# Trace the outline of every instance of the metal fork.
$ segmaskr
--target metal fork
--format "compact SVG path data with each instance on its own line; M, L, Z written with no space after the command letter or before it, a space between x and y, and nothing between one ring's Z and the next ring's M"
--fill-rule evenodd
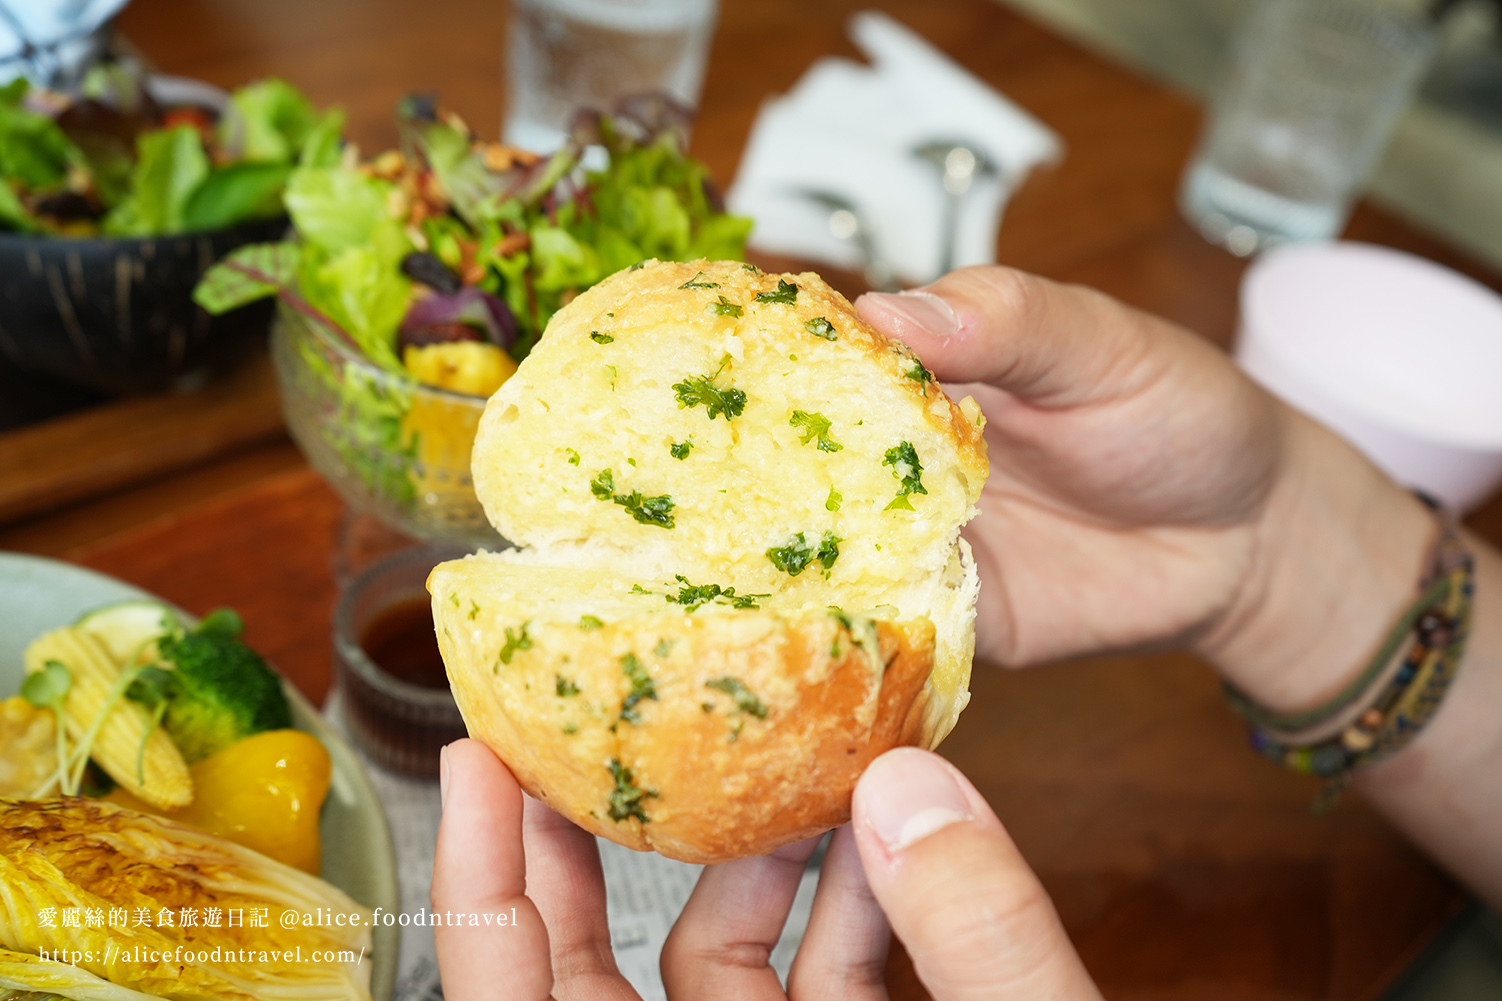
M954 265L960 210L976 179L1000 176L1000 170L986 155L972 145L960 140L936 140L914 147L912 151L914 155L935 165L939 170L946 197L941 237L939 277L949 272Z

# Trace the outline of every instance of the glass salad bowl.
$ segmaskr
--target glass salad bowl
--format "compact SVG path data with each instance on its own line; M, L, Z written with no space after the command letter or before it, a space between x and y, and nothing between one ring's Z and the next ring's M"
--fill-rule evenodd
M371 514L398 531L424 541L494 549L509 546L490 525L474 492L470 469L471 446L486 399L428 386L375 365L318 320L280 304L272 328L272 351L287 428L313 467L331 484L353 510Z

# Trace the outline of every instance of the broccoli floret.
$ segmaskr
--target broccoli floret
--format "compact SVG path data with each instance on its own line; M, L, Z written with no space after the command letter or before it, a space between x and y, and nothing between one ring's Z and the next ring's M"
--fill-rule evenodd
M219 610L206 617L194 630L159 640L161 659L174 667L162 688L166 706L161 722L190 765L249 735L268 730L292 727L290 707L278 677L259 655L238 639L244 624L233 611Z

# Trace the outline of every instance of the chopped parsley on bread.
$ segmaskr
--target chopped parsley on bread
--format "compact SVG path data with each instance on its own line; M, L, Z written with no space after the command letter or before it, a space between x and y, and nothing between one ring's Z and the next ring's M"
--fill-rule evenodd
M558 313L517 373L489 400L472 453L475 489L492 523L518 549L474 555L436 567L429 580L440 647L468 729L506 761L526 789L585 828L629 846L699 863L760 854L844 822L856 777L874 756L901 743L933 747L948 733L968 698L977 578L959 529L972 515L988 470L978 408L971 399L953 404L910 350L872 330L817 274L770 275L742 262L647 263L601 281Z

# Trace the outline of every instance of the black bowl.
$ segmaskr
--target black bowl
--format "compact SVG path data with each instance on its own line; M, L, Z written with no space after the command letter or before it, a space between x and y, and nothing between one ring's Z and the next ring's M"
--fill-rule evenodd
M0 355L14 367L112 393L142 393L189 385L198 377L228 365L267 334L273 307L269 300L214 318L192 302L191 293L202 273L216 260L242 244L278 240L288 228L286 218L250 221L224 230L147 238L67 238L0 233Z

